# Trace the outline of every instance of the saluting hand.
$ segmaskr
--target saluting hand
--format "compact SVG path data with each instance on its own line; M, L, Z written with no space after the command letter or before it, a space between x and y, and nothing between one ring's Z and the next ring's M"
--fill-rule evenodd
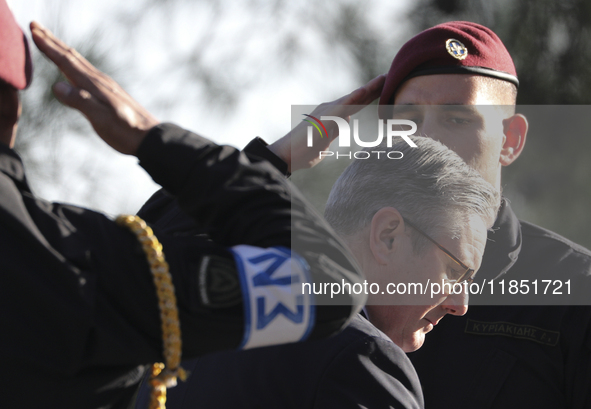
M274 143L268 148L288 164L288 171L293 172L300 169L311 168L320 162L319 152L327 150L330 144L338 135L338 127L334 121L326 121L327 138L321 138L317 131L313 132L314 142L314 148L308 148L306 144L308 123L303 121L286 135ZM323 116L336 116L348 120L353 115L379 97L385 82L385 75L380 75L361 87L335 101L324 103L315 108L310 115L319 118Z
M52 33L37 22L32 22L30 26L32 37L39 50L45 54L62 72L69 82L60 82L54 85L53 90L58 100L67 105L78 110L85 115L97 133L105 142L118 151L125 154L135 154L147 131L160 122L130 96L111 78L97 69L76 51L57 38Z

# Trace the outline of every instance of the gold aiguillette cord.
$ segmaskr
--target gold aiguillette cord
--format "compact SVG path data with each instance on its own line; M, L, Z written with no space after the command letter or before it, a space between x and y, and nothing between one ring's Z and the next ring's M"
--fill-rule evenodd
M168 264L165 260L161 245L153 233L152 229L138 216L122 215L116 219L116 223L129 229L137 236L147 257L156 288L159 305L163 337L163 352L165 363L153 363L152 372L149 382L151 386L151 392L150 409L165 409L166 395L166 388L176 386L178 376L182 381L186 380L187 374L180 365L181 359L181 335L176 298Z

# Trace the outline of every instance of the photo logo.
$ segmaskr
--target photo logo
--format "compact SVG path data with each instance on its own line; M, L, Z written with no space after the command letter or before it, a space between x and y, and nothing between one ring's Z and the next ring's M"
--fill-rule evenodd
M359 119L353 119L353 133L348 121L343 118L335 116L322 116L318 119L310 115L304 114L306 116L315 120L316 122L307 119L303 120L313 125L307 127L307 147L313 147L314 143L314 127L318 130L321 138L323 138L323 131L328 138L328 132L322 121L334 121L338 129L338 143L339 147L351 147L351 134L353 134L353 140L356 146L363 148L378 147L383 141L385 136L387 147L392 147L392 142L394 137L400 137L411 147L416 148L417 146L409 136L416 134L417 126L413 121L401 119L388 119L385 123L383 119L378 119L378 134L375 140L369 141L362 140L359 135ZM337 159L342 156L350 158L363 159L368 159L369 151L349 151L348 153L338 152L336 154ZM336 152L328 151L320 151L319 157L334 156ZM403 157L401 151L399 157L392 157L393 151L387 156L391 159L399 159ZM370 151L378 154L384 151Z
M326 129L323 123L317 118L311 115L305 114L303 114L303 115L313 119L321 126L324 131L325 136L328 138L328 134ZM313 125L318 131L320 133L321 139L323 136L322 132L316 123L306 119L303 120ZM310 138L310 131L308 131L308 146L312 146L309 144L311 143Z

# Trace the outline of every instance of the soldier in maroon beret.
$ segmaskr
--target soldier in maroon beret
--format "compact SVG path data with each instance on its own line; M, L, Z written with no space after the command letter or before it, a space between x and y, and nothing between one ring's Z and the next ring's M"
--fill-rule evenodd
M587 306L508 306L504 305L471 305L466 315L442 322L432 332L428 343L420 350L409 355L421 378L427 408L473 408L518 409L525 408L591 408L591 308ZM400 49L393 61L380 98L380 116L414 120L420 133L440 141L454 150L496 188L501 188L501 169L515 161L524 148L528 126L525 116L514 113L518 81L512 58L497 35L489 29L474 23L458 21L441 24L416 35ZM591 278L591 252L555 233L517 219L506 199L489 236L481 268L476 277L476 282L496 280L577 280L587 289Z
M397 54L388 73L380 99L380 116L391 117L395 109L397 118L409 118L420 122L418 132L439 139L453 149L469 164L481 172L490 183L500 189L500 167L510 165L521 153L525 142L528 126L525 116L513 113L518 83L513 62L508 52L496 34L485 27L470 22L450 22L428 29L408 41ZM435 122L435 114L455 106L466 115L466 105L481 106L507 106L508 112L500 121L495 118L490 108L471 108L472 112L479 110L479 125L472 121L472 126L442 127L440 115ZM465 137L466 132L473 137ZM466 117L465 124L471 119ZM441 107L427 108L434 105ZM445 128L446 137L442 136Z
M425 395L425 407L438 409L457 408L521 409L526 407L591 409L591 313L589 291L591 284L591 252L555 233L518 219L507 200L503 201L494 226L490 231L481 267L475 279L475 283L524 282L577 282L578 294L557 306L555 295L536 299L519 296L510 300L470 295L471 305L464 316L444 320L430 333L428 342L419 350L409 355L419 374ZM420 33L404 44L395 57L383 85L378 108L380 117L413 120L417 126L417 132L446 144L500 191L501 185L501 168L513 163L523 151L528 129L527 119L516 111L516 99L519 82L512 58L500 39L492 30L473 22L455 21L435 26ZM305 132L293 132L270 146L294 169L313 166L318 160L318 151L305 153L298 149L305 144ZM348 104L368 104L358 96L367 94L367 86L331 103L319 106L314 116L327 115L344 116L350 114ZM370 88L381 87L383 78L378 77L368 84ZM329 138L325 138L321 149L328 149ZM513 306L516 301L528 305Z

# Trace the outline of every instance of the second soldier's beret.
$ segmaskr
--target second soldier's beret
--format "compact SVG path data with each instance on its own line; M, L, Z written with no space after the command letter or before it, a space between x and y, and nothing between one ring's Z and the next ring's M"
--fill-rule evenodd
M420 33L404 44L395 57L388 73L380 99L380 105L392 103L396 91L403 82L411 78L424 75L445 74L473 74L482 75L508 81L518 86L518 80L513 60L499 37L491 30L479 24L461 21L454 21L435 26Z

